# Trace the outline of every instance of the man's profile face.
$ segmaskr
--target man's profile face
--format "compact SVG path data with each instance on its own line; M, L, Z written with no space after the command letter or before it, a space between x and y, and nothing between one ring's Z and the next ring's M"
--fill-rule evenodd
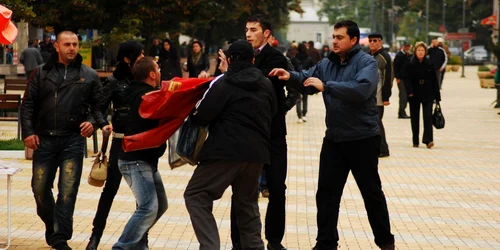
M270 34L270 31L268 30L263 31L261 26L260 23L256 22L247 22L246 25L246 37L247 41L251 44L254 49L260 48L264 43L266 43L268 38Z
M349 35L347 33L347 28L345 27L341 27L339 28L334 30L333 34L332 51L336 54L340 55L345 53L352 49L356 44L357 40L357 38L355 37L351 39Z
M56 42L55 42L54 46L59 55L59 60L61 63L68 64L72 62L76 57L78 53L79 47L79 42L78 38L75 34L67 33L63 33L58 36L58 38Z

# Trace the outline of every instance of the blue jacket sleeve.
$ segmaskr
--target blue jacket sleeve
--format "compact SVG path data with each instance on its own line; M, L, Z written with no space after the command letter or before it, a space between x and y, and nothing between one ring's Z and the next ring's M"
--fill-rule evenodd
M310 77L317 77L319 78L318 70L320 70L320 63L318 63L318 64L312 67L308 70L296 71L289 71L290 75L290 79L289 79L286 84L288 88L289 87L298 91L298 93L311 95L316 93L319 92L316 88L312 87L305 87L303 84L306 79Z
M353 102L359 102L367 100L374 92L376 90L379 76L378 75L377 65L375 60L371 58L367 59L360 59L358 70L355 74L353 80L349 81L328 81L324 83L325 90L323 91L327 94L331 94L336 98L342 101Z

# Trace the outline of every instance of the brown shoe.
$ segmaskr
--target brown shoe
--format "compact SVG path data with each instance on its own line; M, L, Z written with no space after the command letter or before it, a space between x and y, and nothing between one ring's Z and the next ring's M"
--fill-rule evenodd
M429 142L427 145L428 150L429 149L433 147L434 145L434 143L433 142Z
M265 189L261 191L262 197L268 198L269 197L269 193L268 189Z

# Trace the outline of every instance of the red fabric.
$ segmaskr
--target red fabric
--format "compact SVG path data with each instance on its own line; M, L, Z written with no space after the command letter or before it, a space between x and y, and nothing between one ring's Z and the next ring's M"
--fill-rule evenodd
M15 25L10 21L12 16L12 11L4 6L0 4L0 44L10 45L15 39L17 37L18 31Z
M124 137L122 145L125 152L157 147L165 143L182 124L194 108L196 104L203 96L213 78L209 79L187 78L176 78L169 81L163 81L161 90L151 92L143 96L143 101L140 106L139 113L145 119L160 119L160 126L154 129L142 133ZM172 85L178 86L177 90L168 90Z
M494 13L493 15L485 18L481 20L480 24L484 26L490 25L495 26L496 26L496 16Z

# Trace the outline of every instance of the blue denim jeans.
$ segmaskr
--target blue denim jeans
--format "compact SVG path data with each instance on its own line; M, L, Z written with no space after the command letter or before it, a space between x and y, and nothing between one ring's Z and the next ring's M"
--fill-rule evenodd
M73 230L73 217L74 209L82 172L83 154L85 138L78 134L67 136L39 136L40 142L39 148L34 151L33 160L32 177L31 184L37 208L37 214L45 224L46 228L46 240L48 244L54 245L71 239ZM58 190L57 201L54 201L52 190L55 177L58 167L59 169Z
M168 206L166 194L159 171L153 172L151 165L144 161L130 161L118 160L118 167L125 180L131 189L136 200L136 209L126 225L117 243L115 243L112 249L122 249L126 250L131 249L143 250L148 249L146 236L150 229L166 211Z

